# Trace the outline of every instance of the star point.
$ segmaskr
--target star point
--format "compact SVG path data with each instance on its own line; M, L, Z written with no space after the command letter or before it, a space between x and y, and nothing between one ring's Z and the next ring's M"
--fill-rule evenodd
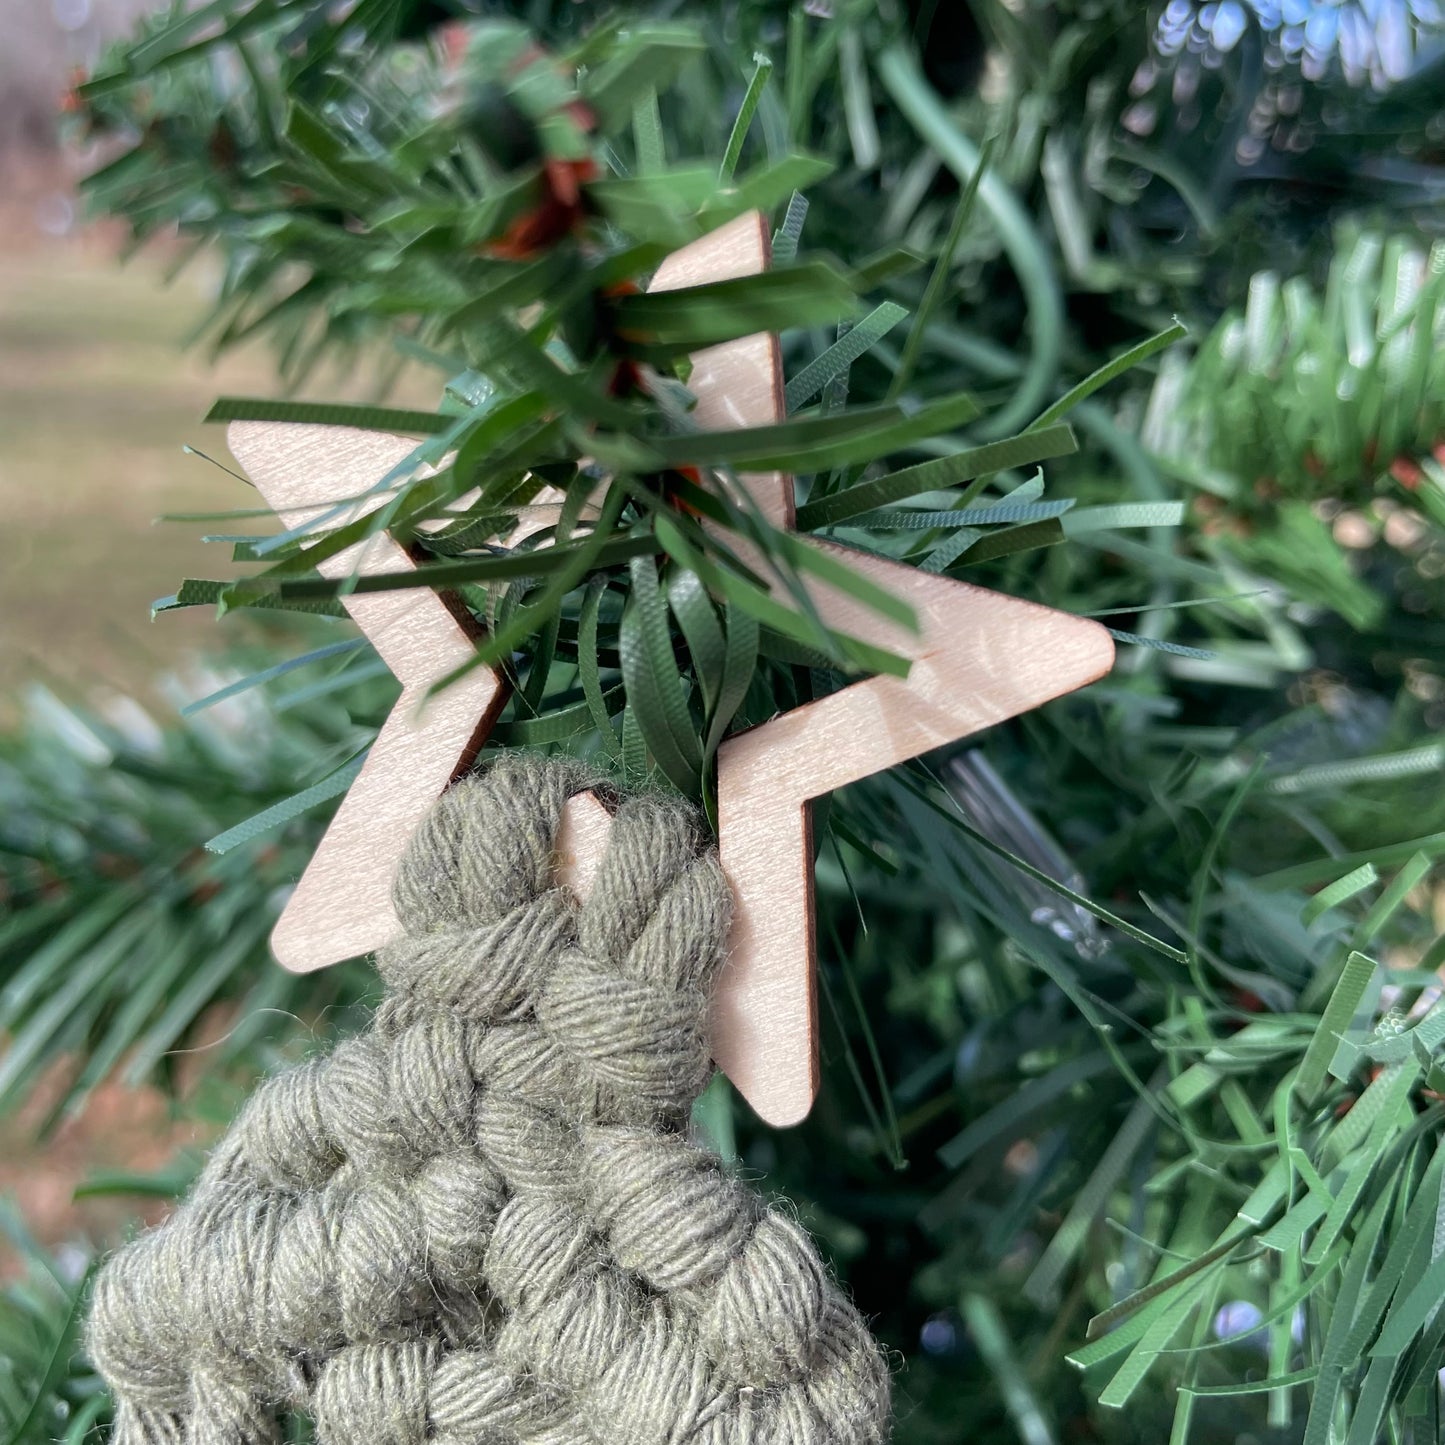
M909 658L909 675L870 677L725 740L717 754L719 850L734 896L734 921L711 1015L713 1056L759 1115L776 1126L796 1123L808 1113L818 1087L810 803L823 794L1005 720L1097 679L1113 665L1113 643L1106 629L1091 621L811 537L807 541L912 606L919 624L915 632L879 615L847 591L810 576L805 583L819 616L831 629ZM397 932L390 883L407 841L440 793L470 766L509 696L502 673L478 667L429 697L431 687L473 657L478 631L435 591L352 592L343 602L403 684L403 691L278 923L272 945L282 965L303 972L378 948ZM407 439L346 428L234 422L228 435L234 455L287 526L300 526L340 499L355 498L354 509L380 505L372 487L415 450ZM689 381L702 430L771 424L785 415L777 338L763 333L696 353ZM671 256L659 269L653 288L667 289L751 274L768 264L768 236L761 216L750 212ZM568 882L582 892L606 840L606 810L585 796L570 803L560 849ZM321 562L323 575L401 570L414 564L405 549L383 533ZM775 526L793 526L792 479L770 472L736 479ZM767 563L730 537L744 559L766 575Z

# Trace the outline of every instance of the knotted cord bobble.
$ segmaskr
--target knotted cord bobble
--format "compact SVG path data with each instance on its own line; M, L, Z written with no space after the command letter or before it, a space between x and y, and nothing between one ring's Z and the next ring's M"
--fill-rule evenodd
M434 1011L397 1037L390 1054L389 1084L395 1101L399 1128L412 1151L423 1159L458 1150L471 1138L473 1081L467 1051L467 1024L455 1014Z
M386 1042L373 1032L343 1041L331 1054L326 1072L323 1110L326 1126L340 1156L372 1170L385 1169L411 1161L412 1146L401 1125L400 1104L392 1086Z
M678 1137L616 1127L590 1130L584 1140L594 1213L620 1266L638 1274L652 1290L668 1291L714 1279L743 1247L751 1233L759 1202L745 1188L723 1176L717 1162Z
M430 1418L437 1445L482 1445L536 1438L535 1432L558 1418L557 1405L526 1376L511 1374L483 1351L459 1351L442 1358L431 1385Z
M605 1420L616 1430L616 1438L640 1445L672 1445L673 1441L694 1439L701 1422L718 1403L716 1385L709 1368L690 1335L662 1310L652 1310L642 1317L640 1326L611 1365L587 1393L596 1419Z
M537 1004L537 1018L543 1029L566 1048L594 1088L601 1112L646 1117L679 1109L681 1099L695 1097L707 1080L708 1066L702 1025L704 1001L606 972L578 951L564 955Z
M575 921L571 904L559 890L520 904L499 919L483 925L436 926L430 933L407 936L385 947L378 956L378 967L386 982L418 1003L454 1010L479 1023L522 1017L540 982L539 970L549 967L559 947L574 935Z
M233 1137L245 1140L245 1163L261 1188L297 1191L321 1187L335 1170L342 1157L326 1120L327 1080L332 1060L315 1058L294 1069L263 1081L245 1106Z
M495 1346L498 1359L512 1369L532 1371L556 1397L577 1399L612 1364L631 1339L647 1305L633 1284L617 1271L601 1267L588 1274L563 1281L553 1293L511 1313L496 1334Z
M533 1022L471 1031L468 1038L469 1061L474 1078L498 1097L512 1097L556 1114L566 1115L578 1106L579 1083L574 1062L555 1041L535 1027Z
M555 1115L495 1090L487 1090L478 1098L474 1115L474 1131L479 1149L496 1164L513 1191L520 1193L568 1193L576 1187L575 1130Z
M708 1078L707 1003L729 924L727 884L690 810L654 796L622 801L587 902L552 886L556 836L568 797L596 784L582 766L512 755L444 796L410 844L396 881L395 904L405 931L377 960L390 990L368 1033L261 1085L170 1222L121 1251L100 1274L91 1310L89 1351L117 1397L115 1445L276 1445L284 1412L310 1412L321 1445L818 1445L876 1445L887 1437L888 1371L860 1317L831 1284L807 1236L686 1140L687 1112Z
M421 935L459 922L475 927L497 923L511 911L547 892L551 888L555 841L567 798L590 787L592 779L580 765L523 754L506 754L482 777L465 778L447 792L426 817L408 846L394 886L393 899L401 923L409 934Z
M448 1280L460 1282L478 1279L495 1219L506 1199L504 1179L495 1166L475 1150L470 1148L438 1156L421 1168L412 1188L424 1229L426 1254L430 1270Z
M426 1241L419 1209L408 1182L394 1177L372 1180L352 1194L341 1213L332 1260L343 1333L352 1340L376 1339L378 1332L406 1319L423 1301L427 1287Z
M565 1282L580 1273L601 1267L602 1259L598 1243L583 1218L563 1203L522 1195L509 1202L497 1220L485 1261L485 1274L492 1292L511 1311L523 1311L557 1294Z
M275 1412L260 1401L244 1385L224 1377L198 1373L192 1381L192 1408L186 1440L188 1445L198 1445L202 1442L223 1442L227 1445L279 1445L283 1438Z
M889 1379L886 1361L857 1312L841 1296L832 1295L816 1335L810 1370L801 1385L824 1429L819 1438L833 1445L869 1445L884 1437L889 1422Z
M117 1401L111 1445L184 1445L186 1430L185 1418L182 1414L141 1409L129 1401Z
M632 1337L644 1303L636 1288L606 1260L600 1243L585 1220L564 1204L521 1196L508 1205L498 1223L486 1262L487 1281L509 1310L495 1341L498 1359L517 1370L532 1369L543 1384L576 1395L606 1370Z
M655 797L632 797L618 807L592 890L579 915L578 932L580 947L601 962L623 965L634 946L653 923L663 902L676 887L695 877L698 887L689 891L689 901L706 912L687 930L689 937L677 955L691 961L691 968L671 971L672 976L654 975L652 981L676 986L697 983L710 958L699 962L690 957L700 949L706 951L716 935L709 914L722 913L721 924L726 925L727 894L716 886L718 870L714 856L701 854L701 837L696 821L690 814ZM666 961L668 954L660 950L653 955L658 962Z
M97 1278L91 1305L90 1359L107 1380L124 1382L123 1399L129 1409L118 1412L138 1441L162 1440L167 1418L184 1410L188 1401L191 1361L186 1315L177 1308L157 1256L164 1246L165 1236L152 1233L115 1257ZM132 1308L154 1284L162 1287L154 1291L152 1308L145 1311Z
M319 1435L331 1445L410 1445L427 1437L430 1387L438 1352L434 1341L422 1340L405 1343L371 1345L344 1349L329 1361L318 1382L314 1398L314 1414Z
M769 1381L806 1371L816 1346L819 1324L832 1292L810 1240L796 1224L776 1212L764 1215L743 1245L709 1283L694 1290L691 1299L702 1338L713 1359L735 1371L739 1378Z

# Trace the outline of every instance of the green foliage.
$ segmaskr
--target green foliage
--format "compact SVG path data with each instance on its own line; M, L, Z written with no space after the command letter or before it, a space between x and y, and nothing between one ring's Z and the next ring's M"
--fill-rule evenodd
M1252 279L1245 308L1226 314L1182 374L1161 381L1160 411L1173 415L1173 425L1156 439L1160 451L1240 484L1227 497L1245 510L1277 500L1329 496L1350 503L1369 498L1381 482L1398 496L1422 485L1421 458L1445 443L1445 243L1425 249L1405 237L1366 233L1338 247L1322 294L1304 278L1262 273Z
M844 524L876 547L865 514L921 495L935 513L968 505L989 485L1010 496L1021 468L1077 450L1064 418L1087 395L1180 333L1167 330L1045 408L1058 337L1036 350L1014 399L988 417L954 378L915 367L973 200L1007 221L1018 254L1038 259L1039 242L979 153L901 363L882 356L883 340L908 312L897 300L864 300L916 267L915 257L850 271L828 256L798 254L800 205L780 261L766 273L648 294L645 279L668 251L750 207L776 208L837 168L776 134L751 141L773 96L767 64L755 64L730 125L655 127L677 110L676 73L725 68L692 31L670 27L602 28L554 60L501 22L478 27L450 77L419 50L386 51L398 11L381 8L295 32L305 43L285 44L286 5L258 33L283 39L232 98L232 132L249 157L230 169L198 159L206 184L230 188L212 201L250 235L225 241L250 266L222 308L221 341L279 324L289 357L346 339L348 323L400 326L406 351L450 370L440 412L225 398L210 418L331 422L417 433L428 439L376 489L386 504L353 521L339 507L306 532L242 540L237 557L265 565L237 583L190 579L158 606L333 608L340 591L440 585L460 592L490 631L473 664L509 668L518 690L500 739L557 742L631 759L623 740L634 736L674 787L709 800L712 755L728 729L762 720L799 694L790 670L806 660L805 696L831 691L862 671L904 672L902 660L823 627L807 598L806 579L828 580L906 626L908 609L768 522L727 479L732 470L793 471L808 496L797 520L805 531ZM697 349L767 328L810 343L822 328L841 328L789 382L790 417L773 425L707 434L691 420L685 358ZM982 508L962 530L944 521L896 552L933 570L974 569L1065 541L1058 519ZM189 19L123 55L82 90L102 128L162 86L180 86L178 106L197 82ZM423 559L417 572L329 581L312 575L315 563L386 526ZM147 138L90 184L99 198L137 218L166 149ZM500 541L545 487L564 494L557 522L510 548ZM876 354L893 377L864 405L844 405L851 371ZM340 25L373 27L356 63L316 70L314 52L333 54ZM926 89L894 47L889 73L927 109ZM217 33L244 55L256 11ZM982 445L939 438L977 421ZM315 338L301 350L286 318ZM935 459L897 467L894 459L932 452ZM403 88L396 68L409 56L413 79ZM594 597L583 650L583 605Z
M0 1215L0 1230L17 1259L20 1273L0 1288L0 1430L12 1445L40 1445L44 1441L65 1445L94 1445L109 1419L109 1401L100 1380L76 1353L90 1273L84 1252L72 1249L64 1260L52 1257L36 1244L9 1210Z
M0 931L0 1023L8 1043L0 1059L0 1107L12 1111L51 1067L70 1065L41 1125L46 1130L82 1108L90 1092L116 1070L131 1083L168 1075L202 1011L221 1001L239 1010L237 1023L214 1049L210 1062L222 1069L274 1059L275 1021L303 1009L311 1016L356 998L366 976L346 969L304 982L273 967L265 939L286 889L303 868L311 843L294 830L252 840L219 856L206 850L208 840L295 792L298 782L333 773L371 740L364 718L380 716L395 687L379 680L359 683L354 650L328 672L318 665L310 680L263 704L256 692L236 694L178 724L160 727L133 702L84 712L39 689L31 695L25 728L0 740L0 887L7 905ZM229 692L244 654L227 663ZM337 687L346 687L346 709L337 705Z
M1344 799L1320 786L1303 805L1283 730L1242 785L1233 769L1272 740L1238 731L1216 759L1197 758L1188 784L1158 791L1183 726L1130 727L1128 709L1077 703L1031 720L1029 753L1013 755L1006 785L971 756L938 778L921 767L850 790L831 805L819 866L828 1064L818 1114L777 1152L739 1120L743 1160L816 1202L818 1222L896 1338L917 1335L907 1386L936 1404L904 1439L948 1440L948 1399L997 1370L999 1340L980 1334L979 1297L997 1302L987 1324L1025 1361L1032 1406L1004 1393L1007 1413L1036 1411L1062 1439L1070 1411L1087 1411L1103 1439L1162 1438L1174 1426L1214 1440L1266 1412L1274 1426L1318 1430L1334 1411L1427 1413L1439 1349L1415 1283L1433 1255L1441 1116L1433 1083L1442 1006L1438 986L1411 947L1430 931L1417 890L1445 848L1438 806L1414 838L1330 859L1307 841L1329 816L1337 847L1360 835L1387 793L1363 766ZM1066 856L1041 833L1032 804L1088 848L1086 893ZM1103 785L1128 836L1105 842L1088 796ZM905 1301L889 1284L903 1248L921 1262ZM1288 729L1323 745L1324 719L1301 713ZM1083 1370L1082 1394L1051 1363L1056 1348ZM1312 899L1307 890L1353 874L1354 886ZM916 1241L896 1214L909 1199L917 1211ZM1185 1388L1174 1407L1156 1390L1161 1378ZM1439 758L1415 760L1416 776L1438 776ZM1280 870L1283 838L1303 863ZM1382 1333L1393 1310L1400 1333Z
M901 1352L899 1445L957 1440L963 1399L976 1441L1285 1439L1424 1442L1437 1405L1442 1019L1432 916L1445 823L1439 792L1445 545L1428 447L1438 439L1437 293L1403 238L1343 249L1330 278L1318 275L1320 213L1378 189L1379 157L1409 136L1417 151L1390 194L1421 214L1433 191L1426 137L1440 101L1417 81L1382 96L1305 91L1313 144L1272 151L1267 170L1290 185L1268 204L1236 141L1289 132L1278 99L1297 75L1251 69L1255 30L1215 67L1151 50L1152 18L1130 3L926 7L699 5L698 26L598 25L572 3L495 6L537 28L551 60L503 23L462 51L432 31L445 6L363 0L342 23L310 0L176 10L86 88L90 125L131 139L91 192L144 236L173 222L220 247L227 269L213 343L269 332L288 378L338 347L375 360L383 338L437 367L444 398L436 414L228 400L217 411L407 429L436 476L398 472L370 521L322 520L319 547L337 550L387 524L423 553L425 578L461 591L517 685L494 744L573 748L708 798L711 756L726 733L897 663L819 628L796 598L808 554L704 477L780 465L799 474L800 523L846 542L1103 618L1131 643L1111 679L943 758L850 788L819 808L818 925L825 1084L813 1116L784 1138L761 1128L718 1082L697 1119L738 1166L791 1193L887 1341ZM295 1047L266 1001L310 1020L356 983L269 972L259 936L393 692L368 649L316 651L311 631L220 684L229 696L141 749L95 719L11 741L1 834L52 840L9 850L14 920L0 956L0 993L29 1052L9 1067L13 1101L57 1053L148 1063L183 1037L210 998L242 1000L234 1063ZM781 330L792 414L777 428L699 437L688 415L686 351L763 325ZM778 276L655 298L631 290L671 248L752 204L773 215ZM189 581L162 604L339 611L294 532L222 541L259 569L241 580ZM498 540L541 480L564 494L557 525L510 549ZM1178 312L1207 341L1146 394ZM148 909L164 911L177 943L170 975L139 949ZM1298 278L1255 288L1238 318L1216 315L1261 267ZM1329 524L1349 506L1371 544L1343 552ZM247 730L218 744L213 719L244 702ZM778 570L772 593L737 556L752 547ZM1119 116L1144 95L1158 115L1147 135ZM93 920L88 942L55 944L71 915ZM1386 474L1402 452L1422 470L1416 489ZM1164 100L1192 66L1201 104ZM338 670L298 689L292 666ZM234 963L203 971L252 928Z

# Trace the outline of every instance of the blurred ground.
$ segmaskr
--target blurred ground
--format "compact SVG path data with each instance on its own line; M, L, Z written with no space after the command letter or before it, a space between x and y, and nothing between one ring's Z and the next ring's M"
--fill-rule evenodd
M279 386L262 345L212 364L185 340L207 311L210 268L202 262L167 285L164 252L152 251L121 265L116 244L94 235L44 238L31 216L0 208L0 515L7 519L0 529L0 727L13 722L26 681L43 681L69 696L116 690L154 701L154 681L200 649L216 647L244 621L218 626L209 608L169 614L150 620L149 605L188 576L234 576L229 546L202 543L204 533L247 531L246 521L206 524L158 521L163 514L253 507L259 502L251 487L183 448L188 444L232 466L220 428L200 422L217 394L274 395ZM334 375L321 375L306 390L318 396L362 395ZM397 394L425 405L430 394L414 382Z
M93 235L46 236L40 226L64 196L31 188L29 204L11 204L0 212L0 516L0 726L13 718L24 679L46 680L68 692L108 688L146 692L152 679L215 634L213 621L197 612L149 620L148 605L187 575L210 575L229 560L199 541L203 527L155 522L160 513L252 505L247 488L217 468L181 450L185 442L224 456L218 428L202 427L200 419L218 391L265 392L274 386L263 353L232 359L214 369L182 347L187 333L205 312L204 271L163 284L163 258L152 253L120 266L114 243Z
M229 547L201 542L205 531L248 531L246 522L164 523L162 513L216 511L257 505L254 490L222 469L182 450L187 443L231 466L221 429L200 422L219 393L276 395L278 384L264 345L212 365L186 339L206 313L215 272L203 261L167 284L168 251L162 244L122 264L118 235L83 227L64 162L0 153L0 517L0 728L14 724L28 685L41 682L66 697L87 700L116 691L141 698L163 724L175 713L155 684L246 625L242 618L218 624L209 607L150 618L149 605L188 576L234 576ZM73 1190L98 1171L152 1172L197 1136L195 1123L177 1124L172 1106L158 1090L98 1089L85 1112L39 1142L34 1132L49 1105L43 1089L21 1117L0 1121L0 1199L14 1198L34 1236L51 1247L82 1235L105 1240L139 1208L133 1194L75 1204ZM363 395L343 377L322 373L306 390L316 396ZM414 382L398 395L425 405L431 391ZM0 1242L0 1279L14 1266Z
M205 310L204 272L164 286L162 256L144 256L121 268L114 238L78 231L55 164L0 166L10 196L0 211L0 516L0 727L14 720L27 682L42 681L71 696L118 689L151 699L154 680L217 637L209 612L149 619L148 604L187 575L207 575L223 559L199 540L202 527L153 523L159 512L248 506L247 487L182 450L183 442L225 452L199 421L218 390L268 391L271 377L262 353L212 369L181 346ZM105 1236L137 1207L132 1196L76 1206L74 1188L99 1169L153 1170L195 1133L193 1124L178 1128L159 1092L99 1089L83 1117L67 1122L42 1145L33 1136L46 1107L44 1089L22 1116L0 1125L0 1194L15 1198L32 1232L51 1246L84 1232Z
M93 64L110 37L128 32L158 0L0 0L6 43L0 55L0 516L0 727L13 720L24 680L42 678L68 691L108 687L145 692L156 673L174 665L206 636L207 619L195 615L148 621L148 602L209 565L197 528L152 526L160 511L236 506L241 485L180 450L184 441L207 445L199 420L216 390L264 388L269 374L260 355L211 375L180 343L205 310L207 278L202 269L167 288L162 280L163 257L153 252L120 269L115 236L82 231L73 190L74 176L100 157L69 158L58 149L57 106L76 68Z
M40 1243L52 1249L74 1241L112 1241L139 1216L149 1222L166 1213L167 1201L121 1192L76 1201L75 1190L107 1173L156 1174L173 1164L178 1150L188 1145L203 1146L210 1131L192 1120L178 1122L171 1102L157 1089L128 1089L112 1083L96 1090L80 1117L69 1119L41 1140L35 1134L62 1083L62 1071L56 1070L52 1087L39 1089L19 1115L0 1124L0 1200L14 1201L28 1230ZM15 1263L0 1240L0 1282L13 1271Z

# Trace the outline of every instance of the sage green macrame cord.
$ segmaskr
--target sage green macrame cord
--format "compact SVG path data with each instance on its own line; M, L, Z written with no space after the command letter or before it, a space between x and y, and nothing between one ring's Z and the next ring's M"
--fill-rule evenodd
M729 890L688 808L648 795L621 801L592 893L581 906L553 883L555 840L567 797L597 783L577 764L512 755L446 793L412 841L394 888L404 935L377 958L389 991L368 1032L261 1085L174 1216L118 1253L98 1277L89 1325L89 1352L116 1395L115 1445L273 1445L288 1411L311 1415L322 1445L866 1445L887 1438L889 1376L881 1353L800 1228L687 1140L689 1108L709 1077L706 1001L727 933Z

